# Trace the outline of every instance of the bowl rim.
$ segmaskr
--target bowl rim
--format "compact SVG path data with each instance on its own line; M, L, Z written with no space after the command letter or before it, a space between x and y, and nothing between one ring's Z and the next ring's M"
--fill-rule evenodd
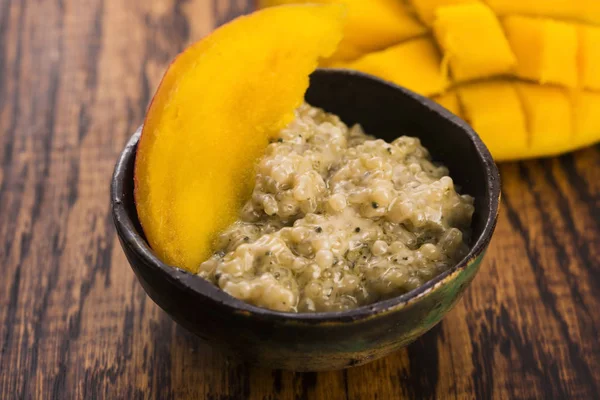
M399 91L405 96L420 103L461 129L470 139L485 171L488 202L483 209L489 209L484 228L466 256L454 266L421 286L399 296L345 311L305 313L282 312L256 306L231 296L203 278L176 267L170 266L158 259L127 213L124 198L124 180L128 164L131 158L135 158L137 146L143 125L139 127L129 140L118 158L111 181L111 206L113 218L121 243L143 260L143 264L161 275L181 290L195 293L209 298L237 314L273 320L283 320L298 323L342 323L366 319L402 308L424 296L428 293L444 284L450 276L458 274L480 256L484 252L490 241L495 228L498 216L501 192L500 175L497 167L489 151L477 134L467 123L430 99L417 94L405 88L373 76L356 71L343 69L316 69L315 74L339 74L371 80Z

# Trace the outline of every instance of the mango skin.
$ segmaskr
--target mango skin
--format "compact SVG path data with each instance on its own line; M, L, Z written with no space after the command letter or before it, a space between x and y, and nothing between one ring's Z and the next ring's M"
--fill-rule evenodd
M148 242L162 262L193 272L212 254L214 241L218 233L237 219L239 211L253 189L254 162L263 154L269 139L292 120L294 109L300 105L309 83L309 75L317 66L319 58L331 56L342 36L344 8L338 5L290 5L263 10L237 19L221 27L180 54L169 67L148 109L136 156L135 173L135 198L138 215Z

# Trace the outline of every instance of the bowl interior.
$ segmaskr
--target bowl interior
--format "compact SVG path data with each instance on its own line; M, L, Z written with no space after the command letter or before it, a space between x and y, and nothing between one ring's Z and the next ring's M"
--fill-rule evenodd
M138 219L133 196L134 183L133 174L135 155L140 129L132 138L118 161L113 179L111 197L115 222L121 239L136 251L153 268L164 272L165 278L173 278L186 289L192 289L238 309L243 309L264 317L275 318L283 317L299 320L309 320L345 317L355 319L397 305L423 293L454 271L465 266L469 260L480 254L487 245L493 232L497 216L500 187L498 171L487 149L478 137L466 123L430 100L404 89L358 72L346 70L325 69L318 70L311 75L311 83L306 95L307 102L337 115L348 125L360 123L367 133L383 139L389 142L402 135L416 136L431 153L433 159L447 166L454 181L461 188L460 192L475 196L475 210L472 226L473 232L469 254L453 268L438 276L419 288L397 297L349 311L303 314L285 313L259 308L233 298L202 279L164 264L157 259L146 242Z

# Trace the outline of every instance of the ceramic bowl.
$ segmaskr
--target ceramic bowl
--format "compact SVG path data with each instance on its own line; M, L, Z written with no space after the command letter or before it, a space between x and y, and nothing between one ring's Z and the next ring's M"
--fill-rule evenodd
M434 159L446 165L453 179L463 192L475 196L475 211L472 222L473 236L468 255L454 267L420 287L400 296L349 311L314 313L284 313L256 307L232 297L198 276L162 263L156 256L146 241L137 217L133 194L133 175L135 155L141 129L135 133L123 151L116 165L111 188L112 211L119 238L130 265L149 296L177 322L211 344L217 346L246 361L268 367L304 371L329 370L359 365L386 355L410 343L434 326L456 303L477 272L494 230L498 212L500 192L500 180L497 168L487 149L475 132L463 121L435 103L408 90L361 73L345 70L318 70L312 74L306 100L311 104L336 114L347 124L360 123L367 132L390 142L401 134L419 137Z

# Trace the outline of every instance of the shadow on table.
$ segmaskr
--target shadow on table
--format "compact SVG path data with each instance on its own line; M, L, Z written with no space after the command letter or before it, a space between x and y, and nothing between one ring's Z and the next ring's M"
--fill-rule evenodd
M224 354L173 322L164 312L159 323L165 325L161 331L171 331L171 340L156 345L162 347L161 353L170 355L168 368L163 369L162 374L169 373L171 390L176 396L232 399L243 398L303 398L313 395L317 397L327 396L333 399L341 397L363 397L377 394L379 398L388 398L393 395L415 398L434 398L439 375L438 339L442 335L443 327L439 324L412 344L384 358L365 365L339 371L299 373L287 371L271 370L248 365Z

